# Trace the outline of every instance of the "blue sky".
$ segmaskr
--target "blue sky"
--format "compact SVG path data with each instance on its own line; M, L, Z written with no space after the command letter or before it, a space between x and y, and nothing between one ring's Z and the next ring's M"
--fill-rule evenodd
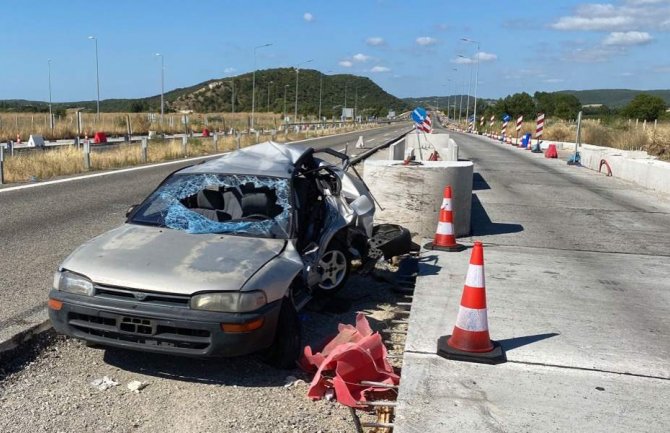
M305 67L336 73L367 75L389 92L400 97L451 94L466 91L477 46L459 40L464 37L480 41L479 96L498 97L520 91L603 88L670 89L670 0L613 0L608 3L569 0L553 1L434 1L421 6L415 2L384 0L191 1L153 0L73 1L0 0L3 20L0 35L0 99L18 98L44 100L48 99L47 60L52 59L53 101L95 100L95 71L94 44L87 36L95 35L99 42L101 99L150 96L160 93L160 61L153 54L160 51L166 58L166 90L192 85L205 80L251 71L254 66L252 47L266 43L274 45L257 50L258 69L295 65L313 58Z

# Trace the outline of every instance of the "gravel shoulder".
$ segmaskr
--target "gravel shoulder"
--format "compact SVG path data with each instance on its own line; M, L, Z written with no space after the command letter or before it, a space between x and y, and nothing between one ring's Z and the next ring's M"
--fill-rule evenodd
M309 400L306 396L310 376L299 370L275 370L252 356L232 359L202 360L157 355L138 352L87 347L77 340L51 335L35 357L22 364L20 360L0 371L0 432L67 432L71 431L122 432L356 432L349 409L335 402ZM338 322L353 323L357 311L365 312L374 330L395 326L390 321L397 318L399 296L390 289L388 265L382 264L370 277L353 275L345 289L332 302L307 308L301 315L303 326L303 344L317 345L336 332ZM94 388L90 383L106 376L120 384L103 391ZM132 381L147 382L148 386L137 393L128 389L127 384ZM396 334L393 346L401 351L402 343ZM289 375L299 380L289 387L285 386ZM362 414L362 419L373 420L373 415Z

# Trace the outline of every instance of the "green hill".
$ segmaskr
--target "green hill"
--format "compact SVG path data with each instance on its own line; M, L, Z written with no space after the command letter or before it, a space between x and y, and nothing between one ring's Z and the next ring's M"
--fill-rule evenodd
M299 73L299 113L314 115L318 113L320 84L323 79L322 98L322 115L329 117L340 114L345 102L345 89L347 107L357 109L358 114L365 116L375 115L384 117L390 109L400 113L410 108L406 102L386 92L369 78L347 74L325 75L315 70L301 69ZM188 87L176 89L165 93L166 110L172 111L189 109L198 112L231 112L231 80L235 87L234 102L236 112L250 112L252 107L252 72L237 76L210 80ZM257 112L272 111L276 113L282 113L284 109L284 94L286 90L286 112L290 115L294 113L296 72L290 67L256 71L256 101L255 108ZM130 99L107 99L100 102L101 112L135 112L160 111L160 94L144 98ZM11 100L0 100L0 111L48 111L48 103L41 101ZM96 101L77 101L53 104L54 109L81 108L96 110Z
M670 105L670 90L640 90L618 89L597 89L593 90L568 90L557 92L571 94L577 97L583 105L598 104L602 104L612 108L619 108L625 106L632 101L633 98L639 94L645 93L658 96L665 100L666 104Z

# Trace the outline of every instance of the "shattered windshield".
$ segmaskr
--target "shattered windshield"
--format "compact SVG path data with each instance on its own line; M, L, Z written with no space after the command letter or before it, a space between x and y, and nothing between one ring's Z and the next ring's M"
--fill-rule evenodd
M289 185L287 179L260 176L238 175L200 174L176 174L165 181L140 207L132 216L130 222L139 224L160 226L192 233L220 233L267 237L288 238L290 215Z

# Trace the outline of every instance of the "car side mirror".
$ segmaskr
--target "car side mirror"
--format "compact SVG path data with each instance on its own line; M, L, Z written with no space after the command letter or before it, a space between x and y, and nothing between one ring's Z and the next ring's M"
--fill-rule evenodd
M127 209L127 210L125 214L126 217L129 217L132 212L136 209L138 205L136 204L132 205Z

